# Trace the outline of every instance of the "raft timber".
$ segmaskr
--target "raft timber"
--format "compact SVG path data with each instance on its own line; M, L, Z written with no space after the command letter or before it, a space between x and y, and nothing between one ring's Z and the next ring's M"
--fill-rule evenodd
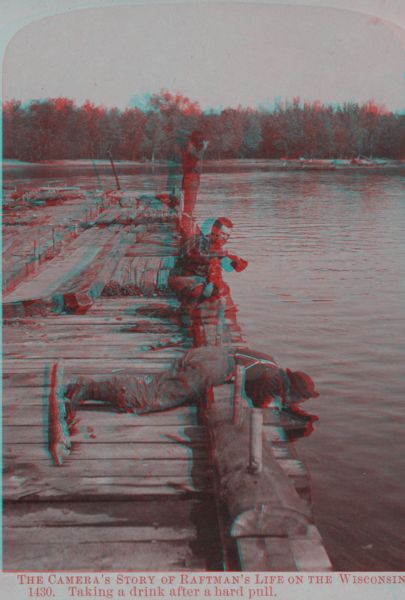
M62 204L5 213L3 240L4 287L3 308L3 454L4 460L3 495L3 550L5 570L105 570L172 571L236 570L321 571L332 569L311 513L309 476L288 437L280 417L272 411L264 411L264 472L255 475L247 473L247 417L234 426L228 408L234 392L232 383L208 391L201 408L187 406L142 416L114 413L94 402L80 410L71 453L60 467L53 464L48 451L48 421L49 369L56 361L63 365L65 382L80 374L99 378L118 373L146 377L163 371L194 344L242 345L243 338L230 297L220 307L223 316L218 327L218 307L209 305L195 318L179 313L179 303L168 287L168 276L179 252L175 210L151 198L130 193L98 196L65 200Z

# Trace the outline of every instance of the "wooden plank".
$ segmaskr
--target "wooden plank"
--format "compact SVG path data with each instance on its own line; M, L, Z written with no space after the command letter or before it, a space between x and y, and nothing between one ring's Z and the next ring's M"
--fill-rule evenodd
M44 369L39 371L24 372L24 369L19 372L11 374L4 371L4 365L3 367L3 385L7 386L10 389L14 387L23 388L38 388L42 389L44 385L47 381L45 375Z
M170 271L175 265L177 258L177 256L173 256L165 255L161 257L161 264L160 269L162 269Z
M169 287L168 281L170 274L170 270L161 266L157 274L157 288L160 290L168 289Z
M156 361L160 359L175 360L184 354L184 351L172 346L163 349L151 350L147 349L147 345L138 345L116 339L102 336L99 341L91 339L80 341L80 346L74 341L70 343L63 340L58 341L56 340L51 344L44 340L24 342L17 344L7 345L4 349L5 364L8 359L28 359L38 361L51 360L54 358L60 358L78 360L82 359L87 360L91 359L95 360L102 359L106 359L119 353L119 360L138 359L144 361Z
M155 303L148 305L146 303L130 306L121 306L117 303L115 307L97 305L93 305L86 313L86 318L99 317L103 317L112 320L117 317L122 317L123 323L131 317L144 318L162 318L173 321L178 318L178 312L179 307L176 303L170 304L165 301L159 304ZM112 299L103 295L101 299L103 301ZM119 302L124 297L120 296L121 297L112 298ZM131 299L136 300L137 296L130 296ZM151 295L145 299L154 300Z
M286 459L278 461L281 467L288 477L307 477L308 474L306 469L301 461L294 459Z
M128 345L132 345L138 348L142 348L149 343L149 339L155 343L159 341L161 346L166 345L168 347L178 345L180 341L188 342L187 338L181 333L169 335L165 335L160 332L156 333L150 332L125 330L121 325L110 326L102 329L98 326L89 332L88 327L84 331L83 326L69 324L63 327L43 327L42 329L25 327L6 334L4 346L10 351L21 348L34 349L36 344L44 345L65 343L67 345L78 342L82 345L94 345L98 344L111 345L121 345L124 347ZM24 335L22 340L22 330Z
M35 527L58 526L73 527L92 526L101 527L122 526L126 525L136 527L151 525L157 528L175 528L193 520L205 508L199 499L185 499L180 502L175 498L166 498L164 504L158 499L152 499L147 502L127 502L113 503L106 501L87 501L47 503L4 503L3 512L4 525L12 529L16 527ZM204 514L207 518L207 510Z
M111 423L121 426L127 426L132 428L143 427L162 427L172 432L181 427L187 427L186 431L197 424L196 406L182 406L165 411L149 413L137 416L126 413L113 413L102 404L91 403L88 409L86 404L78 410L77 416L83 424L91 425L95 427L104 427ZM28 394L26 388L20 388L13 390L13 395L5 394L6 402L3 408L3 422L5 426L35 426L47 424L47 405L48 391L44 391L42 395L38 394L38 401L31 391L41 391L41 387L32 388ZM17 390L22 392L23 396L16 394ZM19 404L15 404L14 398L18 398Z
M180 238L177 232L176 226L174 222L163 222L159 223L142 224L138 227L137 234L137 246L141 247L143 244L146 249L151 244L166 244L169 239L176 247L179 243Z
M126 422L122 422L122 426L134 428L145 427L159 427L168 433L174 431L180 427L191 427L196 425L196 419L194 415L188 413L182 414L170 414L171 410L153 413L147 413L140 415L130 423L127 422L128 417L134 417L128 413L121 415L126 418ZM22 407L17 408L9 405L3 408L3 421L4 427L34 427L47 427L47 405L44 400L44 404L26 404ZM94 405L94 409L88 411L80 409L76 417L79 421L80 427L91 426L99 432L100 415L111 414L111 411L102 410L98 405ZM82 414L86 412L90 412L92 416L87 418ZM93 415L98 418L93 420ZM116 416L121 416L118 412Z
M188 562L193 560L193 554L188 540L173 540L169 542L108 542L108 532L106 532L106 541L102 543L86 543L69 546L64 543L62 538L60 544L31 544L16 546L6 541L4 550L3 565L4 570L35 570L44 571L63 570L72 571L76 570L103 571L114 570L121 571L125 570L136 571L183 571L187 569Z
M125 542L150 541L157 540L161 541L192 540L196 534L195 528L180 526L178 528L172 527L166 527L158 528L151 526L138 527L124 526L109 527L108 543L115 542ZM23 527L13 528L5 527L3 533L6 543L8 539L13 545L13 547L27 544L29 538L32 544L44 544L57 545L61 543L61 526L33 527ZM78 527L71 527L62 531L65 538L65 543L69 545L89 543L106 543L106 529L101 527L83 526Z
M53 260L48 262L45 268L35 277L19 285L16 290L6 295L3 299L5 303L20 302L37 298L43 298L47 297L53 293L67 280L75 276L86 268L101 250L103 245L110 240L116 234L115 230L99 229L94 228L87 231L74 241L63 255L58 255Z
M143 363L147 366L151 363L159 364L161 363L168 364L172 363L179 358L185 353L186 349L180 349L176 347L171 347L155 350L147 350L143 351L135 349L133 353L128 349L124 347L121 356L118 345L109 347L110 354L105 356L106 352L104 348L98 349L94 349L94 354L79 351L80 345L75 357L72 350L69 346L64 354L62 351L64 347L62 343L61 348L53 348L54 352L44 350L45 357L38 355L21 352L20 356L6 357L4 361L4 372L18 372L25 369L32 360L33 369L37 370L42 365L47 365L55 358L65 358L67 366L88 365L92 362L99 367L102 363L106 368L104 373L110 373L112 369L107 367L106 363L106 359L110 358L110 365L128 367L133 363L138 367ZM20 346L19 350L24 350Z
M47 401L47 395L49 391L49 386L32 387L29 391L24 387L15 387L17 386L10 387L6 380L3 384L2 392L3 414L4 418L7 410L12 414L27 405L36 407L44 406L44 402ZM27 418L31 417L33 413L31 409L27 413ZM38 407L33 410L38 413Z
M278 460L289 459L290 457L289 449L288 447L275 445L272 449L273 456Z
M208 457L198 459L192 463L182 460L155 460L125 459L119 458L102 461L88 460L80 458L72 460L57 467L44 457L33 464L21 461L10 460L3 462L7 474L11 474L22 487L25 481L37 481L51 477L79 478L84 477L114 477L118 478L124 475L133 479L146 478L160 478L164 479L173 478L197 478L212 475L212 468L208 462Z
M191 445L204 442L207 438L205 429L200 427L190 427L186 429L177 427L165 427L164 423L159 426L132 426L130 421L124 424L115 422L107 414L103 423L94 424L91 418L82 419L79 412L76 432L72 437L72 441L78 443L126 443L130 442L143 443L166 443L175 439L176 443ZM46 421L41 425L3 425L3 443L29 444L36 443L40 444L48 439L47 426Z
M140 322L141 329L137 329L136 324L122 325L120 323L96 325L87 324L85 330L83 324L75 324L69 323L59 326L43 326L40 331L37 327L25 326L10 332L10 327L3 331L3 344L4 350L23 344L27 348L31 345L49 343L55 344L79 342L83 344L108 343L112 345L124 345L131 344L139 348L143 347L147 344L159 342L167 344L178 344L181 340L186 346L189 341L177 326L176 333L173 326L163 327L159 324L159 329L154 331L153 324ZM153 330L146 330L147 326Z
M87 308L101 292L124 251L130 234L128 230L117 225L107 229L92 228L84 233L80 241L76 239L63 254L46 263L46 268L41 268L37 275L25 283L21 284L5 298L4 313L7 317L20 316L54 310L59 312L64 308L71 310Z
M157 290L157 279L158 273L160 266L161 261L160 257L147 257L145 267L141 279L141 291L147 295L150 295Z
M134 284L133 278L132 276L133 272L132 265L132 259L128 258L126 254L119 260L114 271L111 275L110 280L107 284L108 286L113 282L119 285L127 285Z
M74 477L65 471L62 475L56 468L54 474L50 473L48 479L26 480L22 483L16 481L16 475L9 475L4 478L3 487L3 501L77 501L82 498L90 501L94 499L100 500L108 498L112 501L137 500L152 496L174 496L207 493L211 493L209 477L200 477L196 478L171 476L171 477L126 478L114 476L104 477L94 477L90 476Z
M158 298L150 297L130 297L108 298L104 297L97 300L86 315L99 315L104 313L108 316L112 315L117 311L130 315L140 314L146 310L156 313L158 310L167 311L179 309L180 303L174 295L169 297Z
M90 363L83 361L76 361L73 365L70 361L66 361L64 372L64 380L68 382L71 378L83 375L89 376L98 379L102 379L106 372L113 375L120 375L140 377L161 373L167 370L173 361L146 362L129 362L117 360L112 360L107 367L105 360L99 360L95 360ZM42 387L48 384L47 371L49 364L48 360L42 364L28 365L25 361L19 360L13 363L20 363L12 367L13 372L3 370L3 380L8 387L24 388L29 387L29 388Z
M137 242L127 248L125 255L128 256L171 256L176 257L178 253L179 242L173 238L173 228L167 231L166 237L159 236L155 233L151 233L147 240L143 239L142 234L138 233L137 236Z
M139 346L151 343L164 342L168 347L173 342L177 344L181 340L185 346L191 343L186 329L171 321L150 323L141 320L137 322L119 323L84 323L80 325L75 323L69 323L58 325L46 325L41 328L28 326L22 326L10 332L10 328L3 328L3 346L6 348L22 342L46 341L50 343L56 343L62 341L68 342L73 340L77 342L87 341L95 339L119 345L122 341L123 345L132 341Z
M52 343L73 340L77 342L88 341L93 339L107 341L112 344L128 343L132 341L139 346L152 343L163 342L169 347L171 343L176 344L181 340L185 346L190 345L190 340L185 329L174 323L147 323L140 321L136 323L125 324L119 323L104 324L90 323L79 325L67 323L67 325L44 327L41 331L37 328L23 327L11 334L3 329L3 343L5 347L9 347L16 343L21 343L23 335L24 342L45 341ZM69 328L70 336L67 329Z
M173 256L173 260L175 260L177 256L177 244L153 244L155 243L145 244L138 243L133 246L127 249L125 256L129 258L132 257L154 257L161 256L168 257L171 255Z
M144 375L162 372L167 370L169 366L173 364L173 357L161 358L157 358L153 354L146 361L144 356L138 361L116 357L113 354L108 361L104 358L92 359L87 357L80 359L76 359L64 357L64 365L65 381L71 376L86 375L92 376L110 374L124 374L130 376ZM3 361L3 371L6 379L10 382L10 386L16 385L23 386L23 378L17 379L15 384L9 376L13 375L26 376L30 381L28 385L32 385L32 377L37 382L33 385L42 385L46 379L46 369L49 367L50 359L46 359L34 357L11 360L7 359ZM54 358L60 358L57 354Z
M72 450L70 455L66 462L68 464L70 460L78 460L82 459L93 460L111 460L120 458L124 459L153 460L191 460L205 458L206 454L206 447L204 443L196 444L191 447L187 445L168 443L97 443L93 444L81 443L76 444L73 439ZM3 445L3 452L4 460L10 459L21 460L23 459L29 462L50 457L45 445L8 443Z
M42 218L38 225L34 224L28 227L19 225L16 231L13 232L16 239L13 245L10 247L6 257L3 256L3 288L4 294L10 293L21 283L31 270L32 264L34 260L36 264L32 272L36 271L40 264L55 257L73 239L77 237L76 233L73 227L62 227L58 223L54 238L50 225L47 224L47 218ZM33 239L36 243L35 256L34 255Z
M2 253L3 257L7 258L7 252L9 255L13 253L14 249L17 245L18 243L15 237L5 228L3 228L2 237Z
M55 328L56 331L63 330L65 326L76 328L86 326L105 327L107 331L110 328L129 328L139 325L146 330L147 327L157 325L163 326L178 325L176 320L143 315L137 316L135 308L132 315L126 312L125 305L118 311L112 309L110 313L106 307L106 315L95 314L91 309L85 314L80 315L72 314L51 314L46 317L28 317L21 320L13 320L10 325L5 324L4 331L11 336L19 331L22 327L28 330L40 330L45 329L50 332Z
M57 296L63 299L63 304L66 311L73 312L87 310L96 298L100 296L112 273L116 266L117 262L125 250L125 246L130 232L118 230L114 238L106 243L94 260L80 275L72 280L67 281L58 289Z

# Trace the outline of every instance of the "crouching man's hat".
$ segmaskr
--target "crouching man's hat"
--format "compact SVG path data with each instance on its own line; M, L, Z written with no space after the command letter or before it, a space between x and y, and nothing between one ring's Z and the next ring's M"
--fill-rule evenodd
M299 402L311 398L315 398L319 397L319 393L315 389L315 385L311 377L307 374L303 372L298 371L292 372L287 367L286 372L290 382L291 390L292 401Z

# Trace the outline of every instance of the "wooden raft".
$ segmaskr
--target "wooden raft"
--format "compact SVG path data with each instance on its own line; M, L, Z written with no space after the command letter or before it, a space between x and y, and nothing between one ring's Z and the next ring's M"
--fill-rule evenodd
M2 250L3 274L3 294L7 294L14 290L27 276L38 272L43 262L50 260L61 252L65 250L66 245L76 238L89 220L95 219L114 202L114 199L98 197L93 194L86 194L85 203L79 198L66 200L56 205L37 207L12 208L12 202L9 209L3 211ZM18 206L18 199L14 203Z
M161 283L167 275L161 273L161 261L170 239L171 257L176 246L173 223L165 228L165 250L159 242L160 223L156 220L155 241L149 248L149 257L158 248L155 272L148 275L147 285L156 288L148 297L98 296L84 314L56 314L51 311L20 318L14 313L4 324L3 440L4 444L4 518L3 544L4 570L152 570L171 571L219 569L221 557L212 491L211 470L208 458L206 428L198 424L196 407L187 406L160 413L138 416L111 412L95 401L78 411L77 433L72 437L72 451L61 467L53 465L47 449L49 369L54 360L63 360L65 382L78 374L98 378L120 374L146 377L166 370L192 343L177 314L178 302ZM128 249L134 259L138 248L143 259L145 244L128 235L123 245L124 251L116 261L115 268ZM82 242L110 229L92 229L80 235ZM53 260L40 268L44 280Z
M246 423L237 430L229 424L227 409L234 387L227 384L208 393L214 401L204 414L208 429L199 422L195 407L182 407L162 413L141 416L113 413L95 401L81 409L71 453L60 468L52 465L47 446L49 369L54 360L63 360L65 381L82 374L97 378L119 374L147 377L163 371L192 344L243 345L244 339L236 318L236 308L228 296L218 306L207 304L197 315L178 315L178 303L169 292L166 279L178 253L178 242L171 210L137 203L134 219L131 193L108 199L120 203L120 209L105 212L68 247L64 257L41 264L35 278L25 281L6 297L4 337L4 569L38 570L110 569L149 570L220 570L223 559L229 570L329 570L330 564L313 521L308 501L310 494L308 474L288 440L281 423L271 411L265 417L265 444L273 474L256 481L257 492L250 495L249 480L241 450L246 443ZM258 508L265 506L266 519L258 519ZM280 519L272 517L272 501L276 506ZM213 485L211 454L216 475ZM283 519L294 514L293 522Z

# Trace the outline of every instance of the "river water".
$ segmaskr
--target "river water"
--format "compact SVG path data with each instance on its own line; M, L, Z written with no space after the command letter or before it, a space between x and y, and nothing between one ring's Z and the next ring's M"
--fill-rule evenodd
M405 489L404 396L405 318L405 207L404 194L405 172L355 170L339 171L300 171L268 170L266 163L229 162L208 166L202 178L196 215L199 223L210 217L229 216L235 223L228 249L249 260L249 268L242 273L226 275L239 311L238 319L251 347L272 354L283 367L310 372L321 395L305 404L305 410L319 417L311 436L296 441L298 453L311 470L316 521L335 570L400 570L404 568L404 523L402 510ZM37 167L6 168L4 183L20 185L66 184L88 187L94 184L112 188L114 184L108 166L71 167ZM122 187L146 191L165 188L165 174L159 170L152 172L149 166L137 167L117 164Z

